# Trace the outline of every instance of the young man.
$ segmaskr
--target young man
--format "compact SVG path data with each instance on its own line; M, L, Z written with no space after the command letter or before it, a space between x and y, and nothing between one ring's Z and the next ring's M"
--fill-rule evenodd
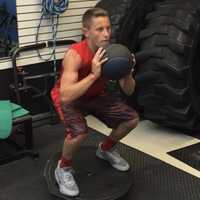
M110 135L103 140L99 145L96 154L99 158L106 160L116 169L122 171L127 171L130 167L128 163L120 155L115 149L115 144L137 126L139 119L138 115L135 110L127 105L121 100L111 96L111 95L106 92L106 85L107 81L101 76L101 66L108 58L102 58L105 52L104 48L108 45L111 35L111 26L108 14L106 11L100 8L93 8L88 10L87 10L83 16L82 22L85 39L79 43L73 44L65 54L62 65L63 69L61 75L61 77L57 82L51 93L54 104L66 128L66 137L64 141L62 154L55 172L55 177L58 183L59 187L61 193L70 196L77 196L79 193L79 189L74 179L72 171L72 159L83 140L87 137L88 132L85 118L83 112L87 111L88 113L92 114L101 120L109 127L113 129ZM120 80L119 83L122 90L128 95L133 94L135 87L135 82L130 71L130 74Z

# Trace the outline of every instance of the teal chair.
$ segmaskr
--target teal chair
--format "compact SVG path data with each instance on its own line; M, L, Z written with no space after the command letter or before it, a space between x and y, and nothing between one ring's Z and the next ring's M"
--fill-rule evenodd
M15 160L27 155L34 157L38 157L38 153L33 150L33 144L32 123L32 118L28 111L23 108L19 105L12 103L8 100L1 100L0 103L0 148L3 148L5 143L8 147L9 146L15 147L16 150L13 151L8 153L1 149L1 154L3 151L3 155L0 154L0 164L4 164L10 161ZM23 136L24 140L23 144L19 144L15 141L14 141L12 137L14 134L17 138L17 134L19 134Z

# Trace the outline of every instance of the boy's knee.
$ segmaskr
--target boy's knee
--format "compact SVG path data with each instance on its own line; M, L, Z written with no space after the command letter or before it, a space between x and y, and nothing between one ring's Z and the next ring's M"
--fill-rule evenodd
M137 125L138 125L140 120L139 117L138 115L138 117L134 119L132 123L134 129Z
M81 140L85 140L87 138L88 134L89 133L85 133L81 134L75 137Z
M139 115L136 116L132 119L127 122L129 127L133 129L137 126L140 120L139 117Z
M81 133L77 134L74 134L70 132L71 133L67 133L65 139L69 141L78 140L78 141L82 141L86 139L88 135L88 132Z

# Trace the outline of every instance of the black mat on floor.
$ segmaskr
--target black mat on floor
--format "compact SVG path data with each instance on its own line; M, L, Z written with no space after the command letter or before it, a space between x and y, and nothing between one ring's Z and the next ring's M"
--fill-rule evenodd
M75 171L74 177L78 185L80 190L80 194L76 197L74 197L74 200L117 200L122 197L126 195L128 190L130 189L133 184L134 180L129 178L133 176L133 170L131 169L125 172L121 172L113 168L109 163L104 160L97 158L96 153L96 146L88 145L82 145L80 149L77 151L76 155L73 160L73 168ZM58 185L55 179L55 169L61 154L61 152L57 152L56 154L53 154L51 159L47 161L44 172L44 176L46 180L50 193L55 196L67 200L71 200L71 197L61 194L59 191Z
M199 179L176 168L135 149L119 143L118 148L122 155L126 155L125 158L130 161L132 160L134 173L133 177L129 177L134 180L133 186L127 195L127 196L120 200L200 200L200 179ZM43 176L44 166L53 153L60 151L64 136L63 131L64 130L62 125L56 125L54 126L45 126L34 130L36 148L39 150L40 156L37 160L33 160L27 157L23 159L1 166L0 167L0 200L15 200L17 199L22 200L49 200L55 198L49 194L45 180ZM103 135L96 132L97 131L90 130L90 136L85 143L88 144L93 144L97 146L98 142L102 140ZM130 154L126 154L125 151L130 151ZM119 188L123 187L119 182Z
M200 170L200 143L199 143L186 147L176 150L169 152L167 153L170 155L180 160L194 168L198 170Z

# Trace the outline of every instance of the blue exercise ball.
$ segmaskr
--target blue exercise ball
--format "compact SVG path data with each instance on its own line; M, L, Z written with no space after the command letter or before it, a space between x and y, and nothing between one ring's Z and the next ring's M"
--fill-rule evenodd
M120 44L115 43L109 45L105 48L106 52L104 56L105 57L109 58L108 59L102 66L102 75L106 78L110 80L118 80L129 74L131 70L133 67L133 57L131 54L130 50L125 46Z

